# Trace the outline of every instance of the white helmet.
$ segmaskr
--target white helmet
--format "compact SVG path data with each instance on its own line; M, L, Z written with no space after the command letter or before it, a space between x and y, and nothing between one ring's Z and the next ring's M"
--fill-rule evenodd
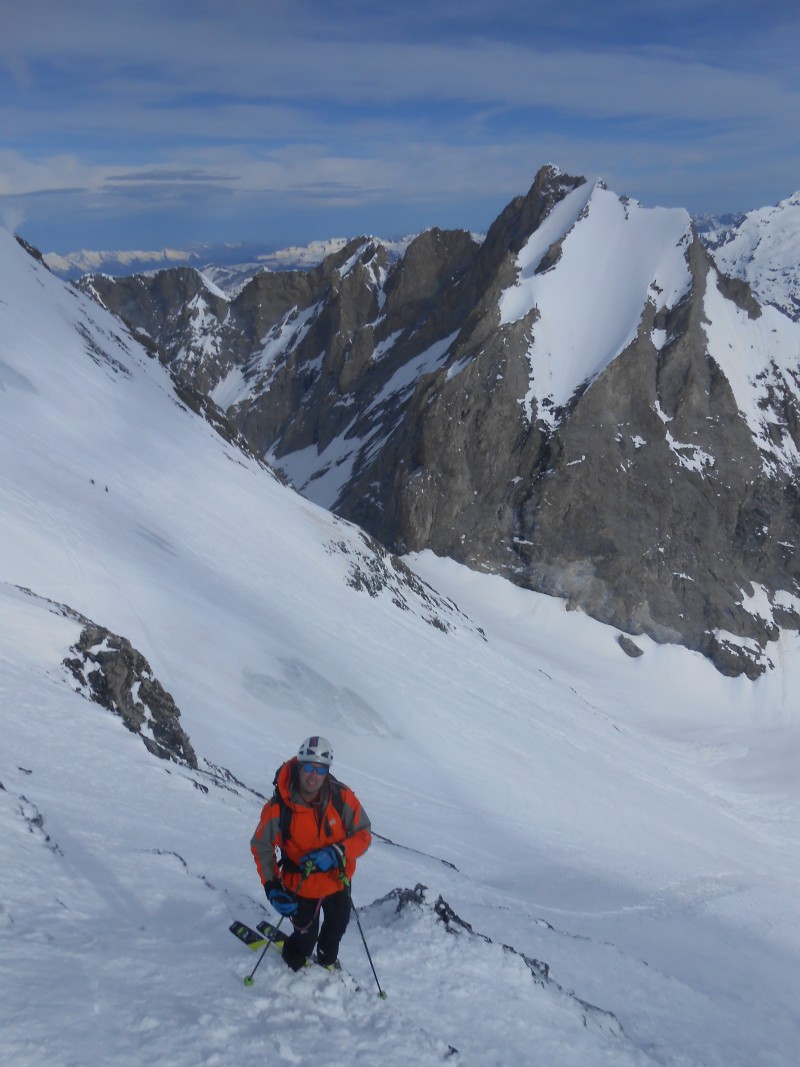
M299 749L297 758L301 761L308 761L327 766L331 765L333 761L333 751L331 742L325 738L320 736L311 736L302 743Z

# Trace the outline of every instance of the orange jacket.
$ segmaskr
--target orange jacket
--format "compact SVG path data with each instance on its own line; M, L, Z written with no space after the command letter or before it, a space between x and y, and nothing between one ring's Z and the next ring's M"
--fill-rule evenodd
M299 866L301 859L308 853L331 844L337 844L344 848L347 878L351 878L355 871L357 858L365 852L371 843L370 821L353 791L341 782L336 784L341 793L342 811L340 816L331 799L331 776L327 775L320 792L320 806L317 810L302 800L294 785L298 761L296 757L283 764L277 776L277 790L291 817L286 841L281 830L281 805L275 797L264 805L259 823L251 841L251 848L262 884L278 878L287 890L302 897L321 898L339 891L343 885L338 869L322 872L316 871L303 881ZM276 853L280 849L280 862Z

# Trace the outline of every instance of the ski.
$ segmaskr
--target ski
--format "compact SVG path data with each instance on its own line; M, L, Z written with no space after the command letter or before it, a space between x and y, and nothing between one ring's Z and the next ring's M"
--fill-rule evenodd
M275 929L269 924L265 924L271 928L265 937L263 932L257 932L247 925L237 920L230 925L229 931L253 951L261 951L265 946L270 936L270 932ZM283 935L278 931L277 939L271 942L272 946L278 951L282 950L284 939Z

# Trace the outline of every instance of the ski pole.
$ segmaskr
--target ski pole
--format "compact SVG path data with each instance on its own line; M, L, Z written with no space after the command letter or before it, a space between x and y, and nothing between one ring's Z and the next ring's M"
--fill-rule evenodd
M244 984L249 987L253 985L253 977L264 957L267 951L277 936L279 929L284 917L281 916L276 927L272 931L270 935L267 939L266 943L262 952L251 973L244 980Z
M340 876L344 884L345 890L348 896L351 908L356 920L360 934L371 969L376 982L380 998L384 1000L387 998L387 993L382 990L360 921L358 913L353 901L352 896L350 879L346 876L343 858L340 862Z
M385 1000L388 994L381 988L374 965L359 918L358 913L355 907L349 887L346 890L349 897L352 910L355 916L361 937L377 986L380 998Z

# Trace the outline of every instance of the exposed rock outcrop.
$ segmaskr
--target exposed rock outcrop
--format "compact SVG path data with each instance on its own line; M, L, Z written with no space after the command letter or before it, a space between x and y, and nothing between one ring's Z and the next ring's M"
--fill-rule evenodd
M127 728L140 736L147 749L156 756L197 768L197 759L189 739L180 724L180 712L171 696L154 676L149 664L142 654L135 649L128 640L86 620L86 624L76 645L69 651L75 654L64 659L64 665L78 683L78 691L119 716Z

